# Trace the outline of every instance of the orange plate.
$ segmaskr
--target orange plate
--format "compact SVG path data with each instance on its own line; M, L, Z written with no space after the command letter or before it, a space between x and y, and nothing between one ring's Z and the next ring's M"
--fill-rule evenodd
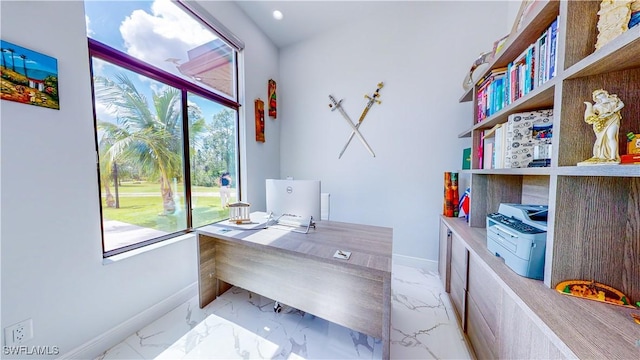
M567 286L571 287L577 285L592 285L596 287L596 289L602 290L611 295L616 295L614 296L608 296L621 301L623 297L626 299L627 303L631 303L628 297L618 290L606 285L592 281L584 280L568 280L560 283L556 286L556 290L562 294L581 298L605 303L613 305L626 307L635 309L634 306L629 304L625 305L612 302L591 297L587 297L564 292L564 288Z

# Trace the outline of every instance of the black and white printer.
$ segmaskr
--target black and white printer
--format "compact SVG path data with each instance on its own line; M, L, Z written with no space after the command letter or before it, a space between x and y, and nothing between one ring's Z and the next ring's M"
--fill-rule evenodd
M501 203L497 213L492 213L487 216L487 247L490 252L505 259L505 264L518 274L525 277L542 280L544 275L544 267L547 227L547 220L548 206L542 205L530 205Z

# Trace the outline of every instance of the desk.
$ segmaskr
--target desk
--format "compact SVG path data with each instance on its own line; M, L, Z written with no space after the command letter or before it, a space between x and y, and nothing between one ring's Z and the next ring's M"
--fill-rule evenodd
M270 228L257 230L235 230L229 231L220 225L211 225L198 228L198 265L200 307L204 307L233 285L240 287L346 327L383 340L383 359L389 359L391 280L392 228L353 224L331 221L320 221L306 234ZM333 256L337 249L352 252L349 260L338 259Z

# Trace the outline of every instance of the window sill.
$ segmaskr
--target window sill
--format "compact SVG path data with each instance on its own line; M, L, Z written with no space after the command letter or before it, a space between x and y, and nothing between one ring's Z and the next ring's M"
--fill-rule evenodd
M174 238L170 239L157 243L152 244L144 247L108 257L109 258L103 258L102 264L107 265L115 263L136 256L140 254L149 252L162 247L169 246L173 244L191 239L195 239L197 236L195 232L192 233L181 235Z

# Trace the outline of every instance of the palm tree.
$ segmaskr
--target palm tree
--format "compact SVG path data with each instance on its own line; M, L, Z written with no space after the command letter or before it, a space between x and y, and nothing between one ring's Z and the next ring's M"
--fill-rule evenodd
M109 108L115 109L118 115L117 123L98 122L99 129L111 134L109 140L111 144L106 151L109 164L120 159L136 165L150 178L158 179L160 183L160 190L163 202L164 214L173 214L176 209L171 182L173 178L182 178L182 131L181 90L166 87L160 92L152 91L153 112L145 96L137 90L135 85L125 74L116 74L113 81L100 76L95 79L97 99ZM199 119L190 125L193 132L202 127Z
M19 56L23 61L24 76L28 79L28 77L26 65L26 60L27 56L23 54Z
M1 47L0 48L0 54L2 57L1 61L2 63L2 67L6 69L6 64L4 54L6 49Z
M10 57L12 61L12 71L16 72L15 71L15 60L13 56L15 52L15 50L11 48L6 48L8 49L4 49L8 52L11 53L11 57Z

